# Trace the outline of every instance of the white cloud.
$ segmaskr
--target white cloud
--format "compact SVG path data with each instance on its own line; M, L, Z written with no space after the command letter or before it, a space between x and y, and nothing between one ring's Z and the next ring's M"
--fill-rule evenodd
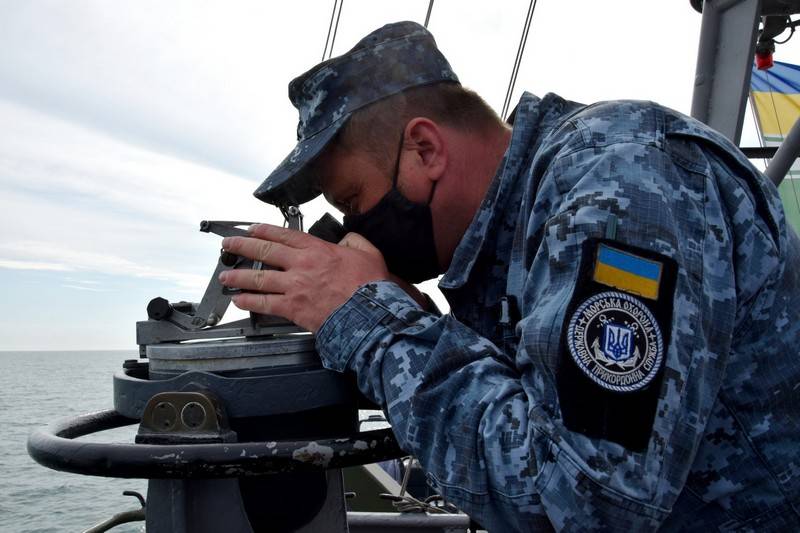
M36 260L33 264L49 266L48 270L83 271L173 282L180 290L203 288L208 281L207 277L156 266L143 262L138 262L109 253L99 253L51 242L38 241L13 241L9 243L0 243L0 257L6 257L0 261L0 266L7 262L11 264L20 264L26 261L11 259L7 257L30 257Z
M101 285L100 281L81 279L69 277L63 279L66 282L75 284L88 285L90 286L95 285Z
M100 288L88 286L71 284L61 284L62 287L68 288L85 291L96 292L111 292L111 289Z
M293 61L284 54L270 54L275 16L294 16L303 8L262 3L233 6L225 4L199 6L194 2L162 2L110 3L92 0L71 5L55 2L4 4L0 28L0 94L86 124L137 144L255 177L259 176L268 160L277 161L283 148L288 149L290 139L280 147L264 141L263 126L274 118L265 105L251 106L254 101L285 99L284 88L271 82L270 72L252 61L257 54L263 66L265 53L288 66ZM236 49L251 53L231 53Z
M16 270L56 271L60 271L60 272L73 270L70 266L59 263L54 263L30 261L6 259L0 258L0 268Z
M277 210L270 210L251 196L255 183L202 165L152 151L111 138L105 134L0 100L0 122L6 125L0 132L0 225L7 229L0 240L0 268L85 271L169 281L180 291L202 291L215 263L220 239L213 235L200 234L197 229L201 219L244 219L279 223L281 218Z
M219 214L255 214L263 211L263 204L250 198L255 182L199 164L138 147L112 138L107 135L0 99L0 121L7 126L0 130L0 185L11 190L27 192L40 197L62 197L65 203L89 202L92 207L135 215L140 219L185 222Z

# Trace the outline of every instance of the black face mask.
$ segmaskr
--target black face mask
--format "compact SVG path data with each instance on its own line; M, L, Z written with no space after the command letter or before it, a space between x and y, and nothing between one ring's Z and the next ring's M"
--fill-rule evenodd
M400 154L399 150L396 162L392 189L373 207L363 214L344 216L344 226L347 231L359 233L370 241L383 255L390 272L411 283L417 283L436 277L440 272L433 234L432 216L429 204L420 204L408 200L396 187L398 177Z

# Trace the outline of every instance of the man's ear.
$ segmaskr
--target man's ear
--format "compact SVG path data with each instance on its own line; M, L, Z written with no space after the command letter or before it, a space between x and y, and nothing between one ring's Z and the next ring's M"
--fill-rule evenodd
M416 171L423 173L427 178L433 181L439 180L446 170L448 159L448 145L441 126L435 122L425 117L417 117L410 120L406 125L404 137L404 148L415 153L412 162Z

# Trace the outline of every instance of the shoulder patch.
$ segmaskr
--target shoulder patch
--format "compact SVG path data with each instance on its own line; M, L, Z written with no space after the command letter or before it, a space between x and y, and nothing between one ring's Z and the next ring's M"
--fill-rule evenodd
M565 426L572 431L618 443L631 450L644 451L649 441L657 406L670 336L677 264L668 257L607 239L590 239L585 242L576 286L566 312L562 329L560 354L556 377L561 413Z
M592 380L602 388L619 392L629 392L641 389L649 384L661 368L664 353L663 340L659 325L647 307L636 298L622 292L608 291L589 297L579 306L570 319L567 332L567 341L571 356L580 369Z

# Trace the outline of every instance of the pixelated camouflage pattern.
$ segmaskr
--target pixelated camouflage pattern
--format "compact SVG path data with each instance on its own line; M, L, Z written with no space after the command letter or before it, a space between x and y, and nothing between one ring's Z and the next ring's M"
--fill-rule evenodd
M439 82L459 82L446 59L437 48L434 38L428 30L414 22L406 21L386 25L367 35L345 54L322 62L289 83L289 98L299 112L297 135L298 142L294 149L258 188L253 194L261 200L278 205L298 205L314 198L320 193L313 176L303 169L320 153L354 112L363 107L409 88Z
M423 312L399 287L389 281L366 284L324 322L316 342L326 367L354 371L361 391L386 408L399 443L420 460L437 489L491 531L572 530L624 531L677 530L797 531L800 524L800 240L786 226L776 190L725 138L691 119L652 103L623 101L581 106L552 94L541 99L525 93L518 108L511 144L499 171L440 284L453 309L445 317ZM616 240L673 257L679 266L664 377L649 445L642 453L566 430L561 419L555 378L565 311L575 289L582 241L604 236L610 215L617 218ZM518 297L522 318L516 329L518 342L504 337L497 327L496 303L506 292Z

